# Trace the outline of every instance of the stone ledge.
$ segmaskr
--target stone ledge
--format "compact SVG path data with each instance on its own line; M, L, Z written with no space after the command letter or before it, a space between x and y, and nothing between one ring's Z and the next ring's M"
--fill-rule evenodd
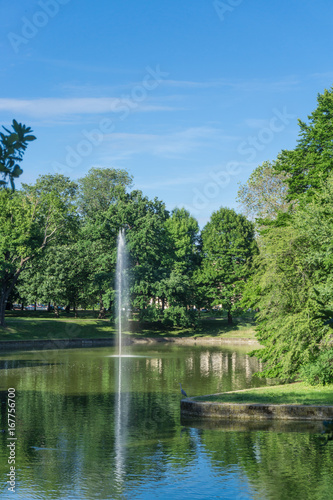
M40 339L32 340L8 340L0 341L0 351L19 349L37 350L42 349L49 350L56 349L75 348L84 347L115 346L115 339L86 339L76 338L74 339L48 339L44 340Z
M25 340L0 340L0 350L25 349L56 349L72 347L99 346L114 346L116 342L114 338L108 338L87 339L76 338L72 339L47 339ZM257 340L244 338L198 337L138 337L125 335L124 342L131 344L143 344L166 343L174 343L180 345L219 345L223 344L248 345L260 346Z
M329 420L333 419L333 405L287 405L258 404L260 403L252 404L222 403L216 402L199 402L189 399L181 400L181 415L185 417L204 418L208 418L225 420L230 419L251 419L268 420L272 419L295 420Z
M236 338L210 337L171 337L167 336L153 337L135 337L131 337L132 342L137 344L144 343L173 343L183 345L211 345L232 344L249 345L253 345L256 347L260 345L256 339L252 339L240 337Z

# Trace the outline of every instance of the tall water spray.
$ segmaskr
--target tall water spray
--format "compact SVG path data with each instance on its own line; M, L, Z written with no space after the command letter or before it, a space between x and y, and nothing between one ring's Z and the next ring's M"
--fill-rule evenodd
M128 259L125 236L125 230L121 229L118 235L117 252L116 275L116 318L118 325L118 355L122 356L122 332L123 332L128 320L129 297L127 277Z

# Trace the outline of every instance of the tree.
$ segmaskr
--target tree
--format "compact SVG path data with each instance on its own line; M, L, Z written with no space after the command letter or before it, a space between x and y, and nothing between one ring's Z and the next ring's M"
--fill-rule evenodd
M24 297L30 302L52 303L54 306L54 312L58 317L58 305L64 305L72 307L76 315L78 305L87 305L91 300L89 294L90 288L89 277L89 257L84 250L83 242L79 240L75 241L69 236L68 241L48 246L43 253L26 266L19 278L17 286L19 294Z
M236 309L242 294L245 282L251 274L252 258L258 251L254 236L254 228L252 223L243 216L228 208L222 208L212 214L211 218L202 231L202 246L203 258L201 266L196 278L199 286L204 288L206 294L209 298L211 305L222 305L228 314L228 323L232 324L232 312Z
M133 179L126 170L105 168L91 168L86 176L78 180L79 185L78 202L80 213L84 216L94 219L97 213L101 212L103 213L107 211L110 205L116 202L119 196L119 189L121 192L123 188L131 187Z
M130 257L131 275L131 293L133 306L142 310L146 308L149 303L155 301L157 283L163 278L167 276L168 268L168 250L169 246L165 226L165 222L169 216L164 203L156 198L152 200L145 196L139 190L135 190L130 193L123 192L116 205L110 206L105 223L105 229L115 240L121 227L126 228L126 239Z
M307 198L301 200L294 213L287 216L283 214L261 231L262 245L260 254L256 260L256 271L246 286L243 302L243 306L259 308L257 316L257 338L264 347L254 353L266 364L263 376L278 377L285 380L294 377L302 367L315 362L321 352L328 348L332 330L326 314L327 310L333 310L333 258L333 218L333 175L331 174L313 196L310 202Z
M288 200L296 200L302 193L306 193L310 198L315 191L327 178L333 169L333 87L329 90L325 90L323 94L318 94L317 100L318 104L317 109L308 116L309 123L298 120L300 129L298 143L294 150L283 150L279 155L274 167L277 174L283 173L288 176L286 180L288 187Z
M199 255L198 249L199 235L199 226L197 220L191 216L189 212L183 208L175 208L172 212L169 218L166 220L165 225L167 236L171 244L172 260L171 266L176 269L181 273L187 275L192 274L198 263Z
M6 189L0 190L0 204L1 208L0 219L0 327L5 325L5 308L6 302L18 279L28 262L41 253L50 242L56 239L60 233L66 234L75 224L77 219L75 208L68 197L64 197L57 189L47 190L42 189L43 182L41 177L34 186L25 186L24 190L12 193Z
M164 275L157 284L156 289L156 294L161 304L161 320L167 324L186 327L195 324L195 319L194 314L190 307L195 304L194 295L194 285L192 277L195 271L198 266L200 257L198 248L199 234L199 226L197 221L192 217L188 211L183 208L175 208L170 217L166 219L165 224L167 245L164 251L166 259L166 266Z
M18 178L23 172L19 164L23 160L23 155L27 147L28 143L36 139L36 137L31 134L32 129L23 125L15 120L13 120L12 126L13 132L4 127L6 134L0 132L0 171L4 180L0 180L0 187L7 187L9 181L12 191L15 191L15 186L14 179Z
M244 215L251 220L260 219L276 219L278 212L286 212L292 204L287 201L288 191L286 181L290 175L282 172L278 173L275 170L274 163L266 161L252 172L246 183L240 185L237 196L237 200L240 204Z
M105 303L112 307L113 286L116 258L116 247L117 235L121 224L117 221L111 225L108 216L109 209L113 213L119 201L126 197L126 189L132 185L132 177L124 170L105 168L92 168L85 177L78 180L79 187L77 199L79 212L82 217L83 223L81 236L82 240L82 250L89 258L89 290L88 294L91 300L95 297L94 303L99 302L99 318L104 318L106 311Z

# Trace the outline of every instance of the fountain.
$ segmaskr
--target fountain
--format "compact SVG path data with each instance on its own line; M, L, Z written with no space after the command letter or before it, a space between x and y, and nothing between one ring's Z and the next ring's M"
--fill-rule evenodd
M127 275L128 277L128 254L126 246L125 230L121 229L118 234L117 249L116 274L116 301L115 314L118 333L118 354L111 355L111 357L123 358L142 357L137 355L125 354L123 352L123 341L122 337L123 333L128 327L129 311L129 291ZM119 379L121 382L121 361L119 367Z
M123 329L127 326L128 318L128 312L129 304L127 276L126 272L128 267L128 260L125 237L125 230L121 229L118 235L117 252L116 275L116 316L118 324L118 356L122 357L122 335Z

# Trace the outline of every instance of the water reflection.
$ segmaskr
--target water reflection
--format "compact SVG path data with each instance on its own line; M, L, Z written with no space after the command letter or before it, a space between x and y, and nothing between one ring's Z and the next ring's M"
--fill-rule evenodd
M265 384L265 380L252 377L259 367L255 359L248 356L246 348L140 346L135 349L136 358L112 358L110 348L48 352L49 364L41 363L40 353L13 353L2 357L0 392L2 402L6 402L6 388L15 386L17 394L17 461L19 487L15 496L19 499L87 499L192 498L326 499L333 489L333 441L322 447L322 423L290 424L275 422L198 422L180 419L179 403L181 398L178 380L191 396ZM0 498L13 498L6 490L7 454L6 433L0 433ZM6 428L6 405L1 403L1 430Z

